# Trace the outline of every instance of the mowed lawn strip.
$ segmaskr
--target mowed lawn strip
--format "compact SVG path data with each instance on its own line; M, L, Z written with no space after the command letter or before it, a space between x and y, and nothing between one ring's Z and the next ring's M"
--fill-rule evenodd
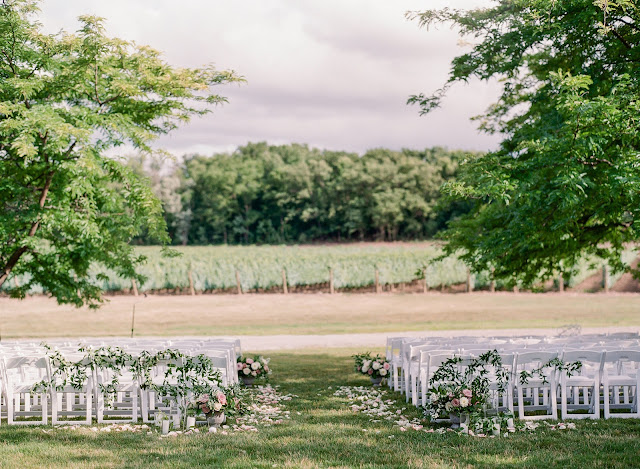
M536 328L556 328L576 323L584 327L625 326L640 326L640 294L527 294L500 293L432 294L300 294L164 296L114 296L99 310L77 309L72 306L58 306L55 301L42 296L19 301L0 297L0 331L3 338L103 336L129 336L131 332L132 314L135 305L135 332L136 336L324 334L434 330Z
M284 403L291 414L291 421L252 433L228 435L212 434L161 439L156 435L57 430L45 433L43 428L0 427L0 467L89 467L96 468L161 467L165 468L194 467L265 468L277 467L317 468L486 467L608 467L617 468L638 467L637 456L640 452L640 426L637 420L577 421L577 430L538 429L534 434L517 433L505 438L470 438L451 433L437 434L411 430L403 432L389 421L370 422L368 417L351 411L346 400L332 396L337 387L343 385L368 385L366 379L353 373L350 355L361 350L349 349L333 349L270 353L273 369L272 384L279 385L282 393L293 393L299 397ZM406 416L417 416L418 412L407 405ZM398 396L398 408L405 407L404 399Z

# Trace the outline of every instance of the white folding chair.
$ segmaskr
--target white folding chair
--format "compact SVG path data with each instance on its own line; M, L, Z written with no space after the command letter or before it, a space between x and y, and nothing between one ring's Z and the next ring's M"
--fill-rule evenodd
M602 372L602 382L604 402L604 418L640 418L640 407L638 403L638 393L640 389L640 351L608 351L604 353ZM611 410L629 410L629 413L619 412L611 412Z
M539 368L559 355L555 352L534 351L519 353L516 358L516 374L515 374L518 403L518 415L520 419L536 420L543 419L557 419L557 413L556 370L548 368L541 370L543 377L530 377L526 382L522 382L521 377L521 371L531 371ZM544 410L547 414L537 415L526 414L526 412L535 412Z
M564 351L563 356L564 363L573 363L579 361L582 366L576 375L568 376L566 371L561 372L560 381L561 415L562 419L583 419L587 418L600 419L600 394L601 372L603 357L603 352L584 350L577 350L575 351ZM586 410L586 413L569 413L570 410Z
M113 382L113 378L116 373L112 368L107 367L95 368L94 373L94 380L97 393L96 415L98 423L116 423L137 422L138 418L140 389L138 380L128 369L132 363L127 361L122 369L112 392L104 392L102 388L107 389Z
M412 396L416 397L411 401L415 406L423 405L427 405L430 387L430 381L437 368L448 359L454 357L454 351L452 350L423 348L419 350L419 357L418 374L416 386L416 391ZM417 392L418 388L420 392Z
M75 354L65 354L65 358L69 360L75 360L80 366L84 366L88 370L86 381L79 386L73 386L69 384L63 385L66 376L62 375L57 376L54 363L50 363L52 376L56 376L56 381L55 386L51 388L51 416L53 425L64 425L83 424L90 425L92 422L93 380L92 371L89 367L89 362L81 363L83 356ZM77 419L71 420L61 420L60 417L84 417L84 420Z
M514 409L514 377L516 357L516 353L499 353L502 365L502 371L490 365L487 366L489 373L487 377L489 380L490 406L489 413L493 413L509 411L513 413ZM507 375L500 377L497 373L503 373Z
M48 423L48 389L43 389L39 392L33 390L34 385L44 380L48 382L50 378L48 360L43 357L15 357L5 360L3 368L4 376L5 396L7 403L7 424L12 425L35 425ZM29 418L41 415L41 420L18 420L22 418Z

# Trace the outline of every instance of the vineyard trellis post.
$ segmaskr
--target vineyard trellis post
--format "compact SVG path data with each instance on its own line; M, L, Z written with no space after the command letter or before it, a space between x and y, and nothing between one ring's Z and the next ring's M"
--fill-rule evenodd
M423 293L427 293L428 291L428 284L426 272L426 268L423 268L422 272L423 276Z
M334 294L335 293L334 286L334 276L333 269L331 268L329 268L329 284L330 294Z
M194 285L192 273L192 269L190 268L188 271L188 276L190 292L191 296L195 296L196 295Z
M283 291L283 294L288 294L288 289L287 280L286 271L283 267L282 272Z
M239 271L236 268L235 273L236 282L237 290L237 294L242 296L243 292L240 279Z
M466 291L467 293L471 293L473 290L472 278L471 273L469 268L467 268L466 273Z
M602 269L603 283L604 292L609 294L609 287L610 289L609 280L609 272L608 265L604 264Z
M139 295L139 294L136 281L135 279L131 279L132 287L133 292L135 297L138 297Z
M559 293L563 293L564 291L564 280L562 272L558 275L558 291Z
M381 292L381 290L379 280L379 272L377 268L375 270L375 290L376 294L382 293Z
M492 265L491 270L491 275L490 288L490 292L495 292L496 284L494 276L495 269Z

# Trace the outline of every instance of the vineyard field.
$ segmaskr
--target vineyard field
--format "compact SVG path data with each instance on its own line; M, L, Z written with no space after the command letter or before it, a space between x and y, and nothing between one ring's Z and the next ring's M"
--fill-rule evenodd
M178 291L190 288L189 271L196 291L203 292L233 290L237 288L236 271L243 291L251 292L282 288L282 270L286 271L287 283L290 287L328 287L331 268L333 272L334 288L344 290L374 286L376 269L380 285L394 285L413 282L417 279L416 272L426 267L426 281L429 288L447 287L464 283L467 278L467 268L458 258L451 256L442 260L434 260L442 253L438 243L377 243L287 246L191 246L174 248L180 255L171 257L164 256L160 247L151 246L137 247L136 251L148 259L138 270L148 280L137 288L141 291ZM94 280L106 292L130 291L132 287L130 279L121 278L111 272L96 268L92 272L94 279L100 273L106 275L106 280ZM592 259L583 259L575 268L568 285L572 287L596 272L600 265ZM490 281L488 273L473 276L476 289L487 288ZM625 253L623 261L629 262L636 256L636 250L630 250ZM611 278L610 285L616 282L618 275ZM19 284L26 279L18 277L15 282ZM498 281L497 288L503 287Z

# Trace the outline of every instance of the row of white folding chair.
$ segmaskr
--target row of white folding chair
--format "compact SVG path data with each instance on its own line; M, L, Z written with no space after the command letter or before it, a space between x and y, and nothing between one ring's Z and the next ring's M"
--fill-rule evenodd
M522 419L533 419L556 418L558 401L560 401L562 418L600 418L600 401L604 403L604 418L640 418L640 409L638 403L638 393L640 389L640 351L620 351L598 352L583 350L559 352L529 351L511 355L501 354L503 364L507 369L512 368L506 393L498 393L497 382L492 381L491 388L496 401L494 406L514 411L514 397L518 407L518 416ZM420 397L412 401L423 405L427 402L428 384L433 372L451 355L431 353L423 350L421 354L421 363L427 360L428 366L420 366L421 372L420 380L421 390ZM519 380L520 372L538 368L559 356L564 363L582 362L582 367L578 374L569 376L567 372L561 372L550 367L543 376L532 376L524 383ZM613 413L611 409L627 409L629 413ZM570 414L568 410L586 410L587 413ZM546 414L531 415L527 413L541 410ZM580 390L582 390L582 402L580 402ZM602 383L602 397L600 393Z
M138 421L138 409L146 421L148 421L149 405L154 400L147 398L149 391L143 391L138 380L128 370L124 370L118 378L113 400L108 407L105 403L105 393L99 391L100 386L110 384L114 372L108 368L94 369L83 386L79 389L69 386L51 390L51 400L52 420L54 424L71 423L59 419L58 415L70 417L86 416L84 421L75 420L72 422L90 424L92 416L92 398L97 404L95 414L99 423L103 423L108 417L110 422L121 422ZM36 357L29 359L24 357L19 359L11 359L8 366L3 366L1 391L4 400L10 404L6 411L10 416L9 422L13 423L14 408L22 403L23 408L18 410L22 416L30 416L34 413L32 402L39 401L44 416L42 421L25 421L25 423L46 423L47 399L42 393L32 393L33 384L42 380L48 381L51 374L49 362L46 358ZM235 370L235 360L230 361L231 348L221 350L208 350L205 354L211 358L223 377L223 386L238 378ZM82 355L74 357L68 353L67 358L80 360ZM61 375L57 383L60 384L63 377ZM7 379L7 373L11 374L11 379ZM138 400L140 395L140 405Z

